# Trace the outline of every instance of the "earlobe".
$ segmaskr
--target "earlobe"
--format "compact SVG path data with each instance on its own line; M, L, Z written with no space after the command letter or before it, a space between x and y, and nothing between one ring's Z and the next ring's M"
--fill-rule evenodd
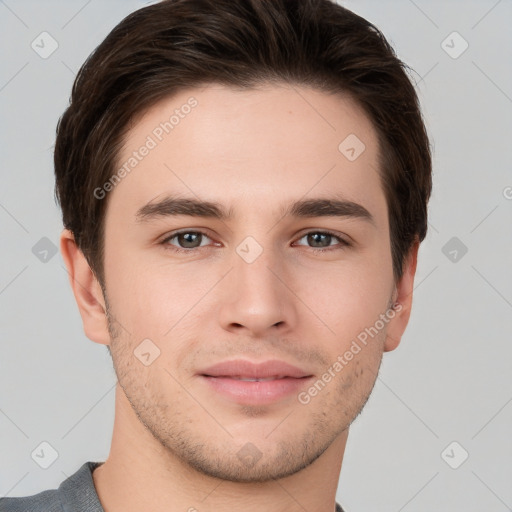
M420 242L416 240L410 251L405 263L402 277L396 287L396 293L395 306L392 312L393 316L388 326L387 335L384 345L384 351L387 352L396 349L407 326L411 313L415 273L416 273L418 251Z
M82 318L84 331L87 337L93 341L102 344L109 345L110 341L105 304L102 289L87 260L76 244L74 237L71 231L66 229L61 233L60 242L60 250L66 266L69 277L70 284Z

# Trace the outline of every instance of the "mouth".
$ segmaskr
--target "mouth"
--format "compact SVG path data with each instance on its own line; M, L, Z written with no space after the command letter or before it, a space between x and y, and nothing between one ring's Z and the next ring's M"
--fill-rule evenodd
M203 375L207 377L223 378L227 378L248 382L260 382L271 381L286 378L290 378L292 377L284 376L277 376L262 378L255 378L239 376L232 376L228 375L224 376L219 376Z
M210 390L223 397L240 404L269 404L287 398L291 395L296 394L313 378L312 374L286 362L276 360L272 360L261 363L254 363L244 360L234 360L220 363L198 373L201 378L208 386Z

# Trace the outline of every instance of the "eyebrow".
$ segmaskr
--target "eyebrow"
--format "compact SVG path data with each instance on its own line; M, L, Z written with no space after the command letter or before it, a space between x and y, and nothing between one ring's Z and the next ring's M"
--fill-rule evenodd
M187 216L218 219L224 221L231 220L234 216L233 208L227 210L220 203L192 198L171 196L167 196L157 202L149 202L137 210L136 215L137 222L150 221L159 217L163 217L183 215ZM362 220L376 226L375 219L369 211L361 205L349 200L334 198L313 198L315 199L299 200L281 208L280 212L283 217L289 216L301 218L322 217L343 217Z

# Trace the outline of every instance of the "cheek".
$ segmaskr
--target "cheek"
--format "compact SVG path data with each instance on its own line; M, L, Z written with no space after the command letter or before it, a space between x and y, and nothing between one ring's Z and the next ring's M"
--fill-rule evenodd
M392 279L391 274L385 265L373 264L366 260L356 265L332 265L328 268L315 270L311 268L296 283L301 283L297 294L329 330L333 337L337 340L337 344L342 345L354 337L361 331L375 323L381 313L385 312L390 295ZM309 321L311 316L307 314Z
M143 255L115 249L119 244L106 247L106 263L107 289L110 301L120 322L135 336L160 338L176 325L176 332L180 330L182 317L187 324L187 317L194 316L208 304L218 309L223 296L221 291L223 284L219 283L228 268L220 261L170 262L164 258L149 259ZM358 253L350 253L344 261L303 260L299 263L291 261L279 271L293 292L282 297L294 303L299 315L297 328L302 331L325 329L326 335L332 334L339 344L345 342L373 323L385 310L391 289L392 277L391 259L383 254L385 247L378 251L375 247Z
M130 333L135 337L163 338L170 330L175 332L180 329L182 321L194 314L201 301L211 290L219 278L212 267L204 267L204 272L198 267L162 264L148 265L148 261L138 261L125 259L122 265L111 269L108 293L119 319Z

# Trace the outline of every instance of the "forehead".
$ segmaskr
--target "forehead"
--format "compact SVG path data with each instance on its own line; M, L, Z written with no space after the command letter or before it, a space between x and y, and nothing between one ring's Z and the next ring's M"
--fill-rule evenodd
M240 217L257 213L261 216L282 211L283 202L333 193L364 205L378 217L385 213L385 202L378 173L378 139L372 124L359 106L348 97L290 85L268 85L253 89L238 90L214 83L204 87L184 90L157 103L136 119L126 137L115 169L126 169L109 198L109 209L121 209L123 214L133 217L143 204L166 194L179 194L223 203Z

